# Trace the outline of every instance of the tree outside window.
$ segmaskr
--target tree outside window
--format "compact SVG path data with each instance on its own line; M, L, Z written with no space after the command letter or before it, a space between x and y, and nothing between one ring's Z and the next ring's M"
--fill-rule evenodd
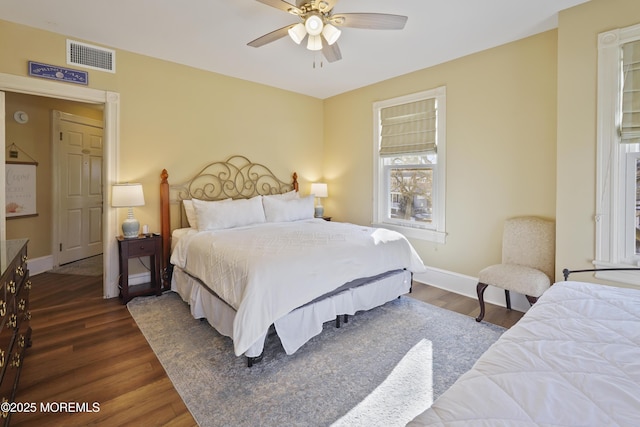
M408 221L417 221L431 224L433 213L432 187L433 183L433 169L429 168L408 166L393 166L389 168L390 170L390 217L396 219L400 219Z

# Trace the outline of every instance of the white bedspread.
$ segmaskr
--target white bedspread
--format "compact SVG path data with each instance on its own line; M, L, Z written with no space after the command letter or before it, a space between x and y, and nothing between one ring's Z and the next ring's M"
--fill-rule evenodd
M226 230L193 232L182 237L172 253L171 262L205 283L237 311L234 321L233 330L235 355L242 355L278 319L292 310L353 280L403 268L415 272L425 271L423 263L409 242L399 233L388 230L314 219L302 221L263 224Z
M465 374L426 411L408 425L418 426L640 426L640 291L579 282L560 282L553 285L517 324L506 332L478 361L470 371Z

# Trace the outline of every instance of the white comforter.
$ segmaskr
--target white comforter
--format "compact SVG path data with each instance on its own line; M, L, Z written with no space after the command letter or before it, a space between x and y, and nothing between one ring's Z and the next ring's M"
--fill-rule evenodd
M424 271L424 265L409 242L399 233L388 230L314 219L302 221L263 224L226 230L189 233L181 238L172 253L171 262L205 283L237 311L233 324L234 350L236 355L241 355L266 332L272 323L292 310L353 280L403 268L415 272Z
M465 374L426 411L408 425L418 426L640 426L640 291L579 282L559 282L552 286L518 323L504 334L478 361L472 369Z

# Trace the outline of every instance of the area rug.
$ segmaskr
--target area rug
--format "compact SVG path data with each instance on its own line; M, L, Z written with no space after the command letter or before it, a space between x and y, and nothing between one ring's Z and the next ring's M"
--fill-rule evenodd
M167 372L176 389L200 426L284 426L377 425L403 425L415 415L425 409L463 373L467 371L479 357L504 332L503 328L427 304L408 297L402 297L370 311L358 313L339 329L331 322L325 324L324 330L292 355L286 355L276 335L269 337L265 345L264 360L251 368L247 367L245 357L235 357L231 340L219 334L205 321L193 319L188 306L177 294L169 292L159 297L139 297L127 303L129 310Z

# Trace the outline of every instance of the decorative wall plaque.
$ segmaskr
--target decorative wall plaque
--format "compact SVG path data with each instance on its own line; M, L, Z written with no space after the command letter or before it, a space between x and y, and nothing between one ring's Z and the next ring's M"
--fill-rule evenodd
M88 72L67 68L30 61L29 62L29 75L42 78L79 84L88 85Z

